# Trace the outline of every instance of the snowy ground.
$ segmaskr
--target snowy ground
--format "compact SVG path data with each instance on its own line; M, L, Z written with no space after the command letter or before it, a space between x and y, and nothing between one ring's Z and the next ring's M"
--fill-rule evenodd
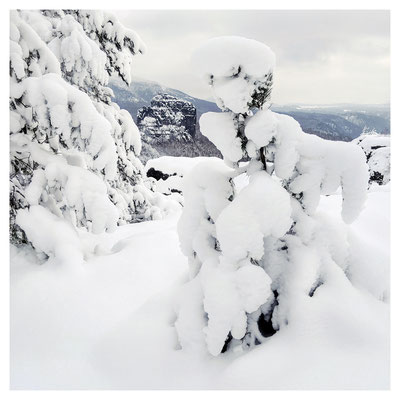
M389 190L380 188L370 193L365 210L351 228L352 261L355 266L353 273L357 288L340 286L340 291L332 284L319 287L298 320L280 331L263 344L250 351L216 357L196 355L180 350L174 328L174 299L178 286L186 278L187 260L180 252L176 228L178 214L166 220L149 222L119 227L115 233L101 236L103 253L78 266L59 264L54 261L39 265L31 255L11 247L11 387L17 389L228 389L386 389L389 385L389 299L377 300L380 288L387 285L389 266ZM339 218L341 196L330 196L321 201L321 211Z

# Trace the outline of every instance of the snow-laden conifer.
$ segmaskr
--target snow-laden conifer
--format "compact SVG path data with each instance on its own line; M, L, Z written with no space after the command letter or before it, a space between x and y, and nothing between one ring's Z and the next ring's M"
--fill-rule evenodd
M71 232L72 242L81 229L96 233L113 230L119 224L161 217L164 208L162 196L149 190L143 179L143 167L138 158L141 148L140 134L129 113L112 102L112 91L107 86L110 75L117 75L129 85L133 56L145 52L144 44L134 31L124 28L114 16L106 12L82 10L11 11L10 16L10 202L10 231L12 243L31 242L36 249L48 255L56 254L56 231ZM52 236L51 240L42 237L46 234Z
M269 47L256 41L238 37L219 37L206 42L193 56L194 67L210 86L222 113L205 113L200 120L200 131L217 146L226 161L214 160L198 164L186 178L184 184L185 207L178 227L182 250L190 262L190 281L182 288L181 301L177 302L177 316L176 327L182 348L205 347L213 356L230 349L237 349L258 344L288 324L296 324L296 317L307 310L308 301L317 301L318 286L338 282L347 286L347 249L345 224L329 221L317 211L320 196L332 194L341 188L343 222L350 223L358 216L366 198L368 174L364 153L360 147L350 143L332 142L304 133L293 118L270 111L271 94L276 57Z

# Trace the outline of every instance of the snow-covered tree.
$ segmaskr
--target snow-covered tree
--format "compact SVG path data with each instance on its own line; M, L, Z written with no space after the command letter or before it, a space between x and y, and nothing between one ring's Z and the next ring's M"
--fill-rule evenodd
M200 120L200 130L221 151L225 162L218 160L207 161L195 167L184 182L184 210L178 226L181 246L190 263L190 280L182 288L181 298L176 305L177 320L175 324L180 343L184 349L199 347L207 349L214 356L231 349L238 349L258 344L288 324L296 324L296 316L306 312L308 301L318 301L314 297L319 286L341 280L346 284L347 253L345 224L326 220L317 210L321 195L333 194L341 186L343 222L350 223L358 216L366 197L368 174L363 150L354 144L327 141L315 136L304 133L294 118L269 111L275 61L275 56L268 46L256 41L238 37L221 37L210 40L197 50L193 57L193 65L210 86L222 113L205 113Z
M10 186L10 240L15 243L32 243L36 249L49 255L57 253L53 239L42 235L55 236L56 231L70 232L74 242L80 228L95 233L112 230L119 224L161 217L164 208L162 196L150 191L143 179L143 167L138 158L141 148L140 134L129 113L111 101L113 93L107 86L110 75L118 75L125 83L130 84L133 55L145 52L144 44L134 31L124 28L114 16L106 12L82 10L11 11L10 16Z

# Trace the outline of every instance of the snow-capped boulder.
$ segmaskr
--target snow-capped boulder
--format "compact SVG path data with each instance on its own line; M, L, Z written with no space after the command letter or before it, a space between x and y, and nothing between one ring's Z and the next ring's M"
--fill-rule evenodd
M379 134L375 132L370 133L365 133L353 141L362 148L366 156L370 174L369 183L371 184L375 183L379 185L384 185L390 182L390 159L391 155L390 144L390 136Z

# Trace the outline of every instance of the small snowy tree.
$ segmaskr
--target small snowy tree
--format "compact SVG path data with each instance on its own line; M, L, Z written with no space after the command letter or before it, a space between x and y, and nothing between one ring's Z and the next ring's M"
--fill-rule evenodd
M341 185L343 199L342 218L348 224L357 217L365 201L368 178L364 152L357 145L339 142L331 142L304 133L294 118L269 111L275 58L273 53L265 44L239 37L220 37L208 41L194 54L193 63L199 74L209 83L222 113L205 113L200 120L200 130L221 152L225 161L214 160L197 165L184 182L185 207L178 227L181 246L190 263L190 281L184 285L176 308L177 318L175 325L182 348L204 347L214 356L236 347L246 347L258 344L288 324L295 324L297 316L305 309L319 286L340 278L346 280L347 256L344 225L330 222L316 212L321 195L333 194Z
M134 31L124 28L112 14L99 11L76 10L10 11L10 144L10 236L13 243L32 243L36 249L49 255L56 253L54 238L43 238L43 233L54 236L55 231L70 231L74 238L79 227L94 233L112 230L119 224L160 217L162 213L161 195L150 192L142 178L143 167L138 158L141 148L140 134L129 113L120 109L111 99L113 92L106 86L110 75L117 75L129 85L131 78L131 67L133 56L144 52L144 44ZM74 245L79 246L79 242L73 239Z

